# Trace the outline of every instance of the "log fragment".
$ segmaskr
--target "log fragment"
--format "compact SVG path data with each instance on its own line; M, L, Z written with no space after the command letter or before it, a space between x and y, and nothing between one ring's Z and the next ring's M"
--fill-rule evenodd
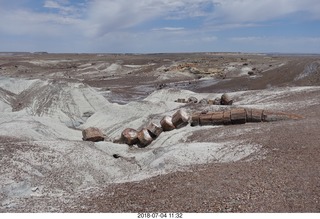
M189 117L188 113L183 109L181 109L177 111L172 117L172 124L173 124L176 129L177 127L177 129L185 126L188 125Z
M205 114L200 114L200 118L199 119L200 121L200 125L203 126L208 125L212 125L212 113L209 113Z
M149 123L149 124L146 128L148 131L150 135L153 139L156 139L162 132L163 131L162 128L153 123Z
M148 130L145 128L141 130L140 130L137 135L139 141L138 141L137 145L140 147L145 147L152 143L153 139L150 135Z
M224 93L221 97L221 102L220 100L221 105L232 105L233 101L229 96L228 94Z
M200 117L201 113L197 112L198 113L193 113L191 116L191 126L196 126L200 125Z
M204 104L208 104L208 100L206 99L201 99L199 102L199 104L206 105Z
M104 136L100 129L94 127L90 127L82 131L83 139L85 141L90 141L95 142L104 141Z
M211 116L211 120L213 125L223 125L224 123L224 112L213 112Z
M115 143L124 143L130 145L130 146L138 143L139 139L138 141L138 131L134 129L130 128L126 128L121 134L121 135L120 139L115 141Z
M227 110L223 112L223 124L226 125L230 125L231 123L231 111L229 110Z
M174 129L175 129L175 127L172 122L172 117L168 116L164 116L162 120L160 121L161 127L163 130L164 131L170 131Z
M249 122L262 122L262 116L263 110L257 109L245 109L246 111L246 121Z
M242 124L246 123L246 110L242 108L238 108L240 109L231 109L231 123L234 124Z

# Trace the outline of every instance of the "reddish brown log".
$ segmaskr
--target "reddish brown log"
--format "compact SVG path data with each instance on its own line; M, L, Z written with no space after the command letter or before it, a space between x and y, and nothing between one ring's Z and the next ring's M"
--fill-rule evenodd
M139 147L145 147L151 144L153 140L153 139L150 135L147 129L145 128L139 131L137 137L138 135L138 141L139 139L138 143L137 143Z
M174 129L175 129L175 127L172 123L172 117L168 116L165 116L160 122L161 126L164 132L165 131L170 131Z
M187 125L188 125L189 117L188 113L183 109L181 109L177 111L172 117L172 125L173 123L174 127L179 128L183 127Z
M223 112L223 123L224 125L228 125L231 124L231 111L229 110L227 110Z
M264 110L262 114L262 121L265 122L270 122L283 120L292 119L296 120L297 119L302 119L303 117L299 115L287 113L280 112L276 112Z
M231 123L234 124L242 124L246 123L246 110L242 108L238 108L240 109L231 109Z
M100 129L94 127L90 127L82 131L83 139L85 141L91 141L93 142L104 141L104 136Z
M211 118L212 124L215 125L223 125L224 123L224 112L213 112Z
M163 131L162 128L153 123L149 123L148 127L147 125L147 131L148 129L149 133L153 139L157 138L162 132Z
M200 114L200 119L199 117L200 123L201 126L207 125L211 125L213 124L212 121L212 113L209 113L205 114Z
M137 131L134 129L130 128L126 128L121 134L121 136L119 140L115 140L114 143L124 143L130 145L130 146L138 143L138 131Z
M225 95L224 93L221 97L221 105L232 105L233 101L229 96L229 95L225 93Z
M249 122L261 122L262 120L262 116L263 110L257 109L245 109L246 111L246 121Z

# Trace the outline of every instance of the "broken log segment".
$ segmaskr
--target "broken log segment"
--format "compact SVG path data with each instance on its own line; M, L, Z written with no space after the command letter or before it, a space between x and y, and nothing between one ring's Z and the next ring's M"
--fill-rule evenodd
M151 122L151 124L150 122L146 128L148 131L150 135L153 139L155 139L162 133L163 129L155 124Z
M173 124L176 129L177 127L177 129L185 126L188 125L189 117L188 113L183 109L181 109L177 111L172 117L172 124Z
M243 108L240 108L236 109L231 109L230 114L231 112L231 123L234 124L242 124L246 123L246 110Z
M114 143L124 143L129 145L130 146L138 143L139 139L138 141L138 131L134 129L130 128L126 128L121 134L121 135L120 139L115 141Z
M227 110L223 112L223 124L226 125L230 125L231 123L231 111L229 110Z
M145 147L152 143L153 139L150 135L148 130L145 128L141 130L138 133L138 140L139 140L137 144L140 147Z
M262 122L262 116L263 110L257 109L245 109L246 111L246 118L247 122Z
M199 117L200 122L199 122L201 126L209 125L213 125L212 120L212 113L210 112L205 114L200 114L200 119Z
M164 116L162 120L160 122L161 126L164 132L165 131L170 131L174 129L175 129L175 127L172 122L172 117L168 116Z
M211 116L212 124L215 125L223 125L224 123L224 112L213 112Z
M88 127L90 128L84 129L82 132L84 142L85 141L90 141L95 142L104 141L105 138L101 130L97 128L93 127Z
M200 117L201 113L199 112L195 112L197 113L193 113L191 116L191 126L196 126L200 125Z

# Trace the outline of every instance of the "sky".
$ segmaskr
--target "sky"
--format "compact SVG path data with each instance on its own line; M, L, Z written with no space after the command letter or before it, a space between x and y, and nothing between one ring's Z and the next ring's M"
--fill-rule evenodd
M0 52L18 51L31 52L45 51L55 53L153 53L176 52L242 52L263 53L268 52L291 53L320 53L320 0L314 0L16 0L0 0Z

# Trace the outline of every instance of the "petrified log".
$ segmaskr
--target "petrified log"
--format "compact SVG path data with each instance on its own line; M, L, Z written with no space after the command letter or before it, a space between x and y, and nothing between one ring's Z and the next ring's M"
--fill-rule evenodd
M231 124L231 111L229 110L227 110L223 112L223 123L224 125L228 125Z
M185 126L188 125L189 117L188 113L183 109L181 109L177 111L172 117L172 123L177 129Z
M215 125L220 125L224 124L224 112L213 112L211 116L212 124Z
M214 124L212 122L212 113L210 112L211 113L204 114L200 114L200 119L199 117L200 125L202 126L206 125L210 125Z
M229 96L228 94L224 93L221 97L221 102L220 100L221 105L232 105L233 101Z
M151 122L146 128L149 132L150 136L154 139L158 137L162 132L163 131L162 128Z
M175 127L172 122L172 117L168 116L164 116L162 120L160 122L161 126L164 132L165 131L170 131L174 129L175 129Z
M145 147L152 143L153 139L150 135L148 130L145 128L139 131L137 136L139 141L138 141L137 145L140 147Z
M115 141L115 143L124 143L129 145L133 145L138 143L139 139L138 141L138 131L134 129L130 128L126 128L121 134L121 135L120 139Z
M263 110L257 109L245 109L246 111L246 121L249 122L261 122L262 120L262 116Z
M231 109L231 123L234 124L242 124L246 123L246 110L242 108L238 108L240 109Z
M177 101L179 103L186 103L186 100L184 99L179 98Z
M93 142L104 141L104 136L100 129L94 127L90 127L82 131L83 139L85 141L91 141Z
M198 101L199 100L195 97L189 97L188 100L189 103L197 103Z
M214 105L214 100L209 99L208 102L209 105Z

